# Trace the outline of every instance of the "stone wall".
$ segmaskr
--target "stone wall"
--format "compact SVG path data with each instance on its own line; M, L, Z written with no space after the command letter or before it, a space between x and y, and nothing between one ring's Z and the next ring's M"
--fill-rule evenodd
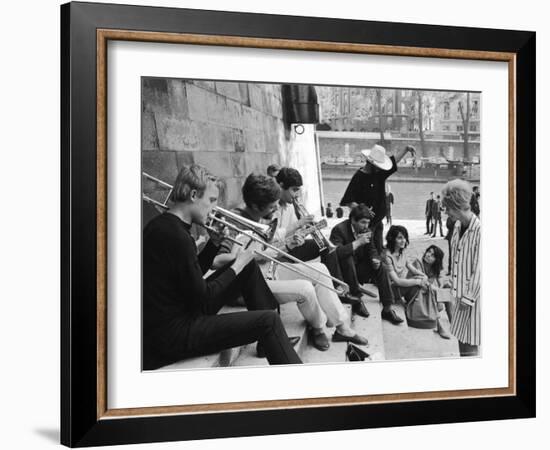
M319 173L311 170L317 166L314 130L312 126L306 126L306 132L299 136L284 125L281 86L273 84L239 83L157 78L142 78L142 170L173 185L179 169L182 165L194 163L204 165L214 174L224 179L225 187L220 196L220 204L229 209L241 203L241 187L247 175L252 172L266 173L267 165L274 163L292 166L301 171L304 176L307 205L316 210L319 203ZM166 191L157 184L144 179L143 192L158 200L164 198Z

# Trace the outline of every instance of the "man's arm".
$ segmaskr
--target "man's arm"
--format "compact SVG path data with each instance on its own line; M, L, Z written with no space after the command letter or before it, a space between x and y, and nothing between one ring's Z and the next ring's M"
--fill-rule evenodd
M337 225L332 230L330 236L330 241L337 247L336 249L338 256L344 258L349 256L353 254L353 243L347 241L344 234Z
M400 162L406 154L406 153L410 152L411 156L415 157L416 153L415 147L411 146L405 146L405 147L394 152L390 150L386 154L391 157L392 155L395 159L396 164Z

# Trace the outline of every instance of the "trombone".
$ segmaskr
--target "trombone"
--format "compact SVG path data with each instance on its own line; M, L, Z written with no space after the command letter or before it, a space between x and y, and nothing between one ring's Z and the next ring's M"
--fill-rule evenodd
M348 284L326 273L267 242L267 237L271 238L273 234L272 226L257 223L225 209L220 207L214 207L212 212L209 217L209 223L203 226L207 229L214 232L219 232L213 225L215 222L240 234L244 235L250 239L246 244L230 236L225 236L225 238L238 245L246 248L254 241L259 243L265 248L271 249L278 253L280 257L290 260L300 265L304 266L326 278L327 281L315 279L309 274L291 264L286 263L265 253L264 251L254 250L257 255L296 273L327 288L341 296L346 294L349 290ZM340 286L336 288L329 283L328 278Z
M263 224L252 221L216 205L208 218L208 223L200 225L210 231L219 234L221 230L214 227L214 222L249 238L248 242L244 243L230 236L224 236L224 238L238 245L246 248L254 241L260 243L264 248L268 248L277 252L281 258L285 258L303 266L319 274L327 279L327 281L315 279L309 274L291 264L286 263L259 250L254 250L254 252L263 258L288 269L304 277L304 278L317 283L341 296L346 294L349 290L349 285L342 281L293 256L271 244L267 243L272 239L276 227L269 225ZM143 176L148 179L170 190L168 194L163 202L158 201L142 193L143 200L155 205L165 210L169 209L167 204L173 189L173 186L145 172L141 172ZM335 288L328 280L335 282L339 287Z

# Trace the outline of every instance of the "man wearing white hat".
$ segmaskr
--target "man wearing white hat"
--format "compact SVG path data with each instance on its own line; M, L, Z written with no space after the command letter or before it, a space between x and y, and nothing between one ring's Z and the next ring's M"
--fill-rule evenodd
M352 207L362 203L371 208L375 215L374 219L370 222L374 233L373 239L378 252L382 253L383 243L383 227L382 220L386 215L385 186L386 179L392 174L397 171L397 164L404 156L408 152L415 156L415 149L411 146L407 146L396 153L395 157L392 152L386 150L383 146L376 144L370 149L360 151L366 157L366 164L354 174L341 200L340 205Z

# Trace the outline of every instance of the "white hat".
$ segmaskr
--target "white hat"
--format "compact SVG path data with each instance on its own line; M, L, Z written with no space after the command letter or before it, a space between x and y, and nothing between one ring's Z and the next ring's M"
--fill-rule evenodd
M385 148L380 145L375 145L370 149L366 149L361 151L368 161L377 167L382 170L390 170L393 164L390 158L386 154Z

